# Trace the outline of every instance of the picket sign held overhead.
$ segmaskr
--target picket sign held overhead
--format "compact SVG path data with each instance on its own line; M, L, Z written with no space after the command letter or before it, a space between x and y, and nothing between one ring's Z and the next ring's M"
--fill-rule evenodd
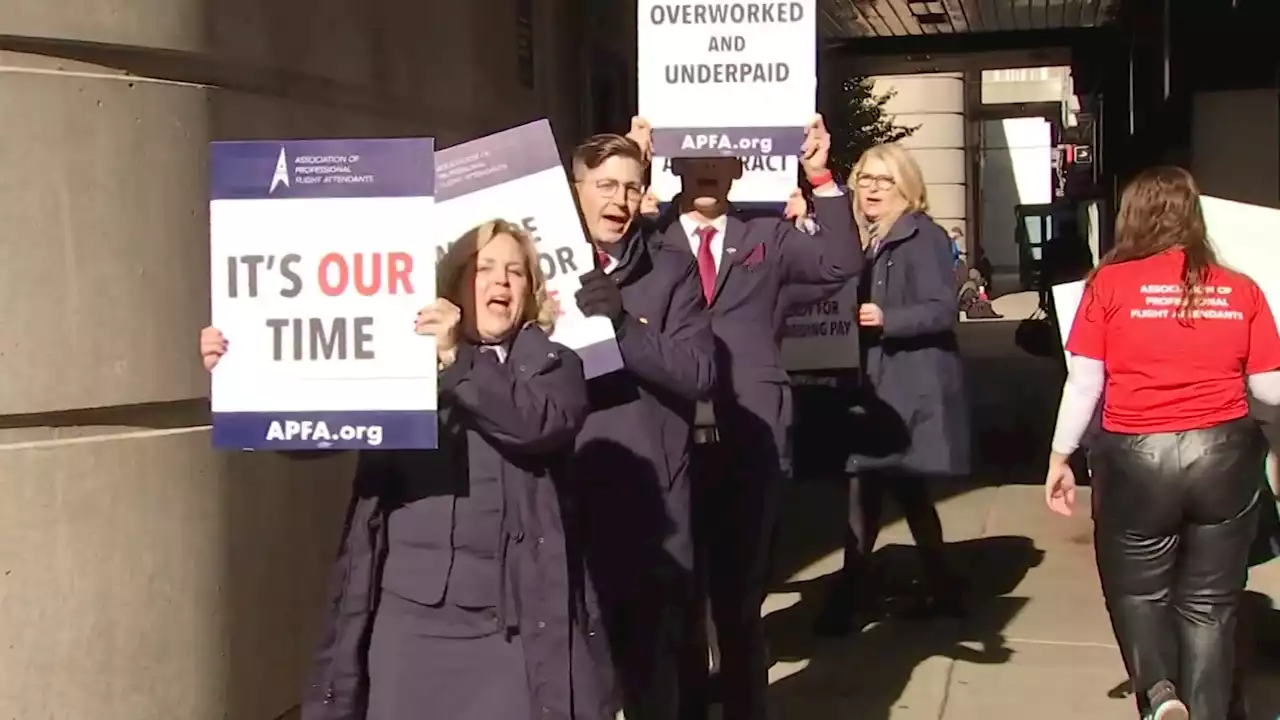
M663 203L679 192L680 180L670 170L671 157L737 156L744 160L744 177L736 182L729 200L742 204L783 203L797 183L798 157L806 125L815 113L817 84L816 0L785 2L669 2L642 0L638 1L638 110L653 126L654 159L651 188Z

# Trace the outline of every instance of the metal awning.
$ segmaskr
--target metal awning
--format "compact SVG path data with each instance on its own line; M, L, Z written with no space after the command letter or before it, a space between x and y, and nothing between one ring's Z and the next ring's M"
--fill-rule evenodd
M1097 27L1109 23L1112 19L1120 0L818 0L820 33L825 41L838 41L859 38L876 38L1040 30L1066 30Z

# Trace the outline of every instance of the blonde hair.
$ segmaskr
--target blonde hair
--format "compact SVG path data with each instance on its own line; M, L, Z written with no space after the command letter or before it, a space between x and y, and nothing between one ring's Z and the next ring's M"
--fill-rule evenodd
M504 235L514 238L520 245L525 257L529 281L523 308L522 326L536 325L549 334L554 328L557 312L547 293L545 276L541 268L537 251L533 239L515 224L499 219L495 219L480 224L464 233L450 245L444 256L439 259L436 269L436 285L439 296L462 308L461 293L466 291L461 285L469 269L473 267L481 250L495 238Z
M903 215L914 211L928 212L927 192L920 167L910 153L898 143L887 143L874 146L863 153L853 168L848 181L855 218L859 227L864 247L885 237L896 221ZM857 179L868 161L873 159L882 162L895 181L895 190L905 201L904 209L894 215L883 217L876 222L874 236L867 220L858 207L857 198Z

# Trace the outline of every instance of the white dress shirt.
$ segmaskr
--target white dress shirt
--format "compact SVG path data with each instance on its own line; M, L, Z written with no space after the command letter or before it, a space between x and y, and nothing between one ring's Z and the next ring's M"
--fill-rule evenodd
M716 229L716 234L712 237L710 245L711 253L715 263L715 267L718 273L720 267L724 248L724 238L727 227L727 215L721 215L710 222L710 226ZM693 218L692 213L687 213L680 216L680 223L685 232L695 259L698 258L700 248L702 241L701 237L697 232L703 225Z
M722 215L709 223L717 231L711 240L710 247L717 273L719 272L724 253L724 238L727 226L727 215ZM680 218L681 225L690 243L690 248L696 260L702 240L697 231L702 225L689 214L683 214ZM699 427L710 427L716 424L713 406L708 402L699 402L696 410L695 425ZM815 189L814 194L820 197L838 197L843 194L837 184L833 183L823 190ZM813 230L809 234L816 232L816 225Z

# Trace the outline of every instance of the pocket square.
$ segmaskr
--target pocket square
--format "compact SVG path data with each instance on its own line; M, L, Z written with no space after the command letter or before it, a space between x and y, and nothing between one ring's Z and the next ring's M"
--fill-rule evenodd
M762 243L754 246L740 262L741 266L751 269L765 260L765 251L764 244Z

